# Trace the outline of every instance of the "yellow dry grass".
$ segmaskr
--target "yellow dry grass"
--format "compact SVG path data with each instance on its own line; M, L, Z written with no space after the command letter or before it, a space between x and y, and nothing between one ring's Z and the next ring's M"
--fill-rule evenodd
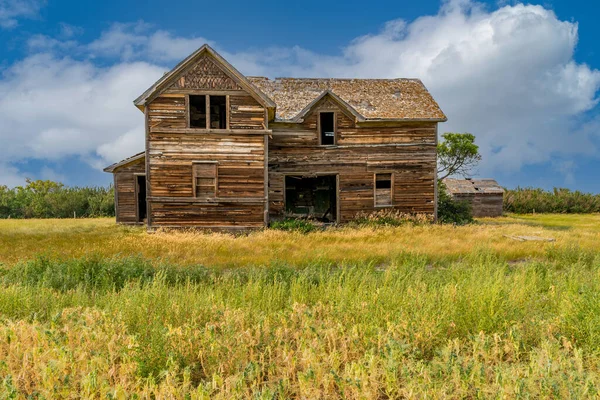
M265 230L239 236L196 232L160 232L148 235L144 229L118 226L110 219L84 220L0 220L0 262L11 266L0 270L0 399L57 398L255 399L538 398L594 398L600 393L600 251L600 215L513 215L463 227L431 225L373 229L345 227L307 234ZM504 235L553 237L554 243L513 241ZM155 269L136 257L118 260L135 254L165 265ZM49 256L13 267L16 263L42 254ZM346 268L323 268L323 263L347 264ZM205 269L192 264L221 267L228 270ZM506 263L523 259L536 259L531 262ZM89 253L100 257L77 259ZM266 267L234 269L249 265Z
M393 228L336 228L304 235L267 229L237 236L225 233L187 232L170 231L147 234L144 228L119 226L111 219L47 220L0 220L0 263L11 264L41 255L66 258L79 257L91 254L113 257L139 255L145 258L186 265L196 264L228 268L255 265L285 264L299 266L325 262L338 263L374 262L385 263L404 253L425 255L433 261L444 259L456 259L479 249L483 249L508 260L538 258L544 256L549 249L576 247L591 250L600 248L600 214L590 215L512 215L495 219L480 219L477 224L459 227L434 225L418 226L409 225ZM555 238L556 242L517 242L504 235L523 235Z

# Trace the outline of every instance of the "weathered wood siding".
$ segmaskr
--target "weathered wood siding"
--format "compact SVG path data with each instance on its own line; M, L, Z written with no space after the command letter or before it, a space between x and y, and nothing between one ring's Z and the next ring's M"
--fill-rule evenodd
M470 203L472 207L472 212L474 217L498 217L503 215L503 194L492 193L476 193L474 194L470 193L468 194L453 194L452 198L457 201L466 201Z
M189 226L223 228L259 227L264 225L265 195L265 173L266 153L264 124L264 110L249 96L230 96L231 109L237 111L230 114L230 130L218 131L187 128L184 96L184 113L152 113L168 101L159 96L149 107L148 168L150 226ZM217 162L217 188L215 197L194 197L194 189L193 162ZM257 114L262 116L259 125L251 125L258 122ZM240 110L240 105L246 105L250 108ZM185 128L174 128L182 123ZM159 105L153 105L157 100Z
M115 202L116 223L130 224L134 224L138 223L137 219L136 186L136 174L143 174L145 171L145 166L144 159L140 159L129 164L118 168L114 172Z
M347 222L360 212L376 211L374 193L374 173L394 173L393 208L406 212L434 214L434 187L436 163L436 123L420 122L399 122L392 127L359 126L334 103L326 98L299 124L272 124L273 134L269 144L268 156L269 166L269 205L270 215L275 218L284 215L284 175L289 174L339 174L340 222ZM320 146L317 128L318 111L336 111L336 146Z
M166 94L159 97L149 104L148 109L148 113L149 117L148 124L150 128L187 128L186 115L186 98L184 94Z
M262 130L266 129L265 116L265 109L252 96L246 95L230 95L230 129L237 129Z

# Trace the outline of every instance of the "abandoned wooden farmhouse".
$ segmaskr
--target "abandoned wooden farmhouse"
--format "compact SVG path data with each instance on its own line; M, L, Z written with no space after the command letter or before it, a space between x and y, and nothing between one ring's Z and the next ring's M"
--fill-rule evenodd
M326 222L348 222L359 212L369 212L390 207L404 212L436 214L437 194L436 163L437 126L447 118L419 79L313 79L248 77L243 75L210 47L205 44L160 79L133 103L144 113L146 129L145 150L105 169L114 175L117 222L127 224L147 224L149 229L160 227L196 227L218 229L246 229L266 226L271 221L289 216L314 218Z

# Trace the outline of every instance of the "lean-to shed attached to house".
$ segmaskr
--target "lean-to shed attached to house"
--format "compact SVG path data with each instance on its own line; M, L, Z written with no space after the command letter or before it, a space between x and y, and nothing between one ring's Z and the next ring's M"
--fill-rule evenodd
M504 190L494 179L456 179L446 178L444 182L451 197L456 200L465 200L471 203L474 217L497 217L502 215L503 209L503 198Z

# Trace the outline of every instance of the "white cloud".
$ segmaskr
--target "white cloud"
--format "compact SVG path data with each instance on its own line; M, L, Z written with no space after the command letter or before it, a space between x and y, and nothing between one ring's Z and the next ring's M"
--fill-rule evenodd
M39 11L45 4L45 0L0 0L0 28L11 29L18 25L18 20L22 18L32 18L37 16Z
M80 156L94 166L116 161L124 154L132 154L143 149L143 114L133 106L132 100L147 88L148 83L162 76L163 69L144 62L123 63L107 68L100 68L88 62L64 58L57 58L49 54L38 54L27 58L11 67L0 82L0 92L5 93L0 99L0 114L3 124L0 134L0 142L4 143L0 151L0 157L6 162L15 162L32 158L36 159L57 160L66 156ZM134 140L130 137L134 131L138 133ZM123 142L122 137L130 138Z
M478 4L467 0L446 2L438 15L423 17L409 23L399 20L389 22L382 32L357 38L344 49L342 56L334 57L317 54L296 48L261 55L237 54L231 56L235 64L251 61L247 69L255 73L301 76L382 77L417 77L422 79L448 116L449 122L441 127L442 131L466 131L476 134L483 156L480 172L484 175L493 175L500 170L518 171L523 165L548 161L554 156L592 155L597 151L591 138L598 133L578 129L578 117L597 106L596 94L600 86L600 72L573 60L578 28L576 23L560 21L553 12L540 6L522 5L506 6L488 13Z
M300 47L252 49L241 52L229 52L210 42L224 57L245 74L275 76L371 77L417 77L423 80L450 119L439 131L467 131L475 134L484 154L479 173L491 176L507 170L516 174L524 165L551 162L551 167L572 179L577 165L568 162L582 155L595 156L600 118L581 126L582 115L596 107L600 72L572 59L578 38L578 24L559 20L553 12L540 6L516 4L489 11L469 0L445 1L437 15L423 17L414 21L392 20L380 32L359 37L348 44L339 55L323 55ZM79 155L97 169L143 149L143 117L131 102L167 70L163 63L172 66L208 40L201 37L181 38L139 22L132 24L115 24L92 43L78 43L69 32L59 39L42 36L32 37L29 44L31 55L10 67L0 81L0 118L3 122L0 139L6 145L0 148L0 157L6 165L30 158L57 160L65 156ZM109 60L114 64L110 67L101 67ZM12 169L11 176L18 176L18 171Z
M13 187L21 185L25 182L26 176L22 173L14 166L4 162L0 162L0 186L4 186Z
M96 40L87 46L87 50L93 55L105 57L116 57L125 60L141 59L159 62L169 62L182 60L205 43L213 43L202 37L187 38L175 37L170 33L160 30L152 32L152 25L141 22L130 24L114 24Z

